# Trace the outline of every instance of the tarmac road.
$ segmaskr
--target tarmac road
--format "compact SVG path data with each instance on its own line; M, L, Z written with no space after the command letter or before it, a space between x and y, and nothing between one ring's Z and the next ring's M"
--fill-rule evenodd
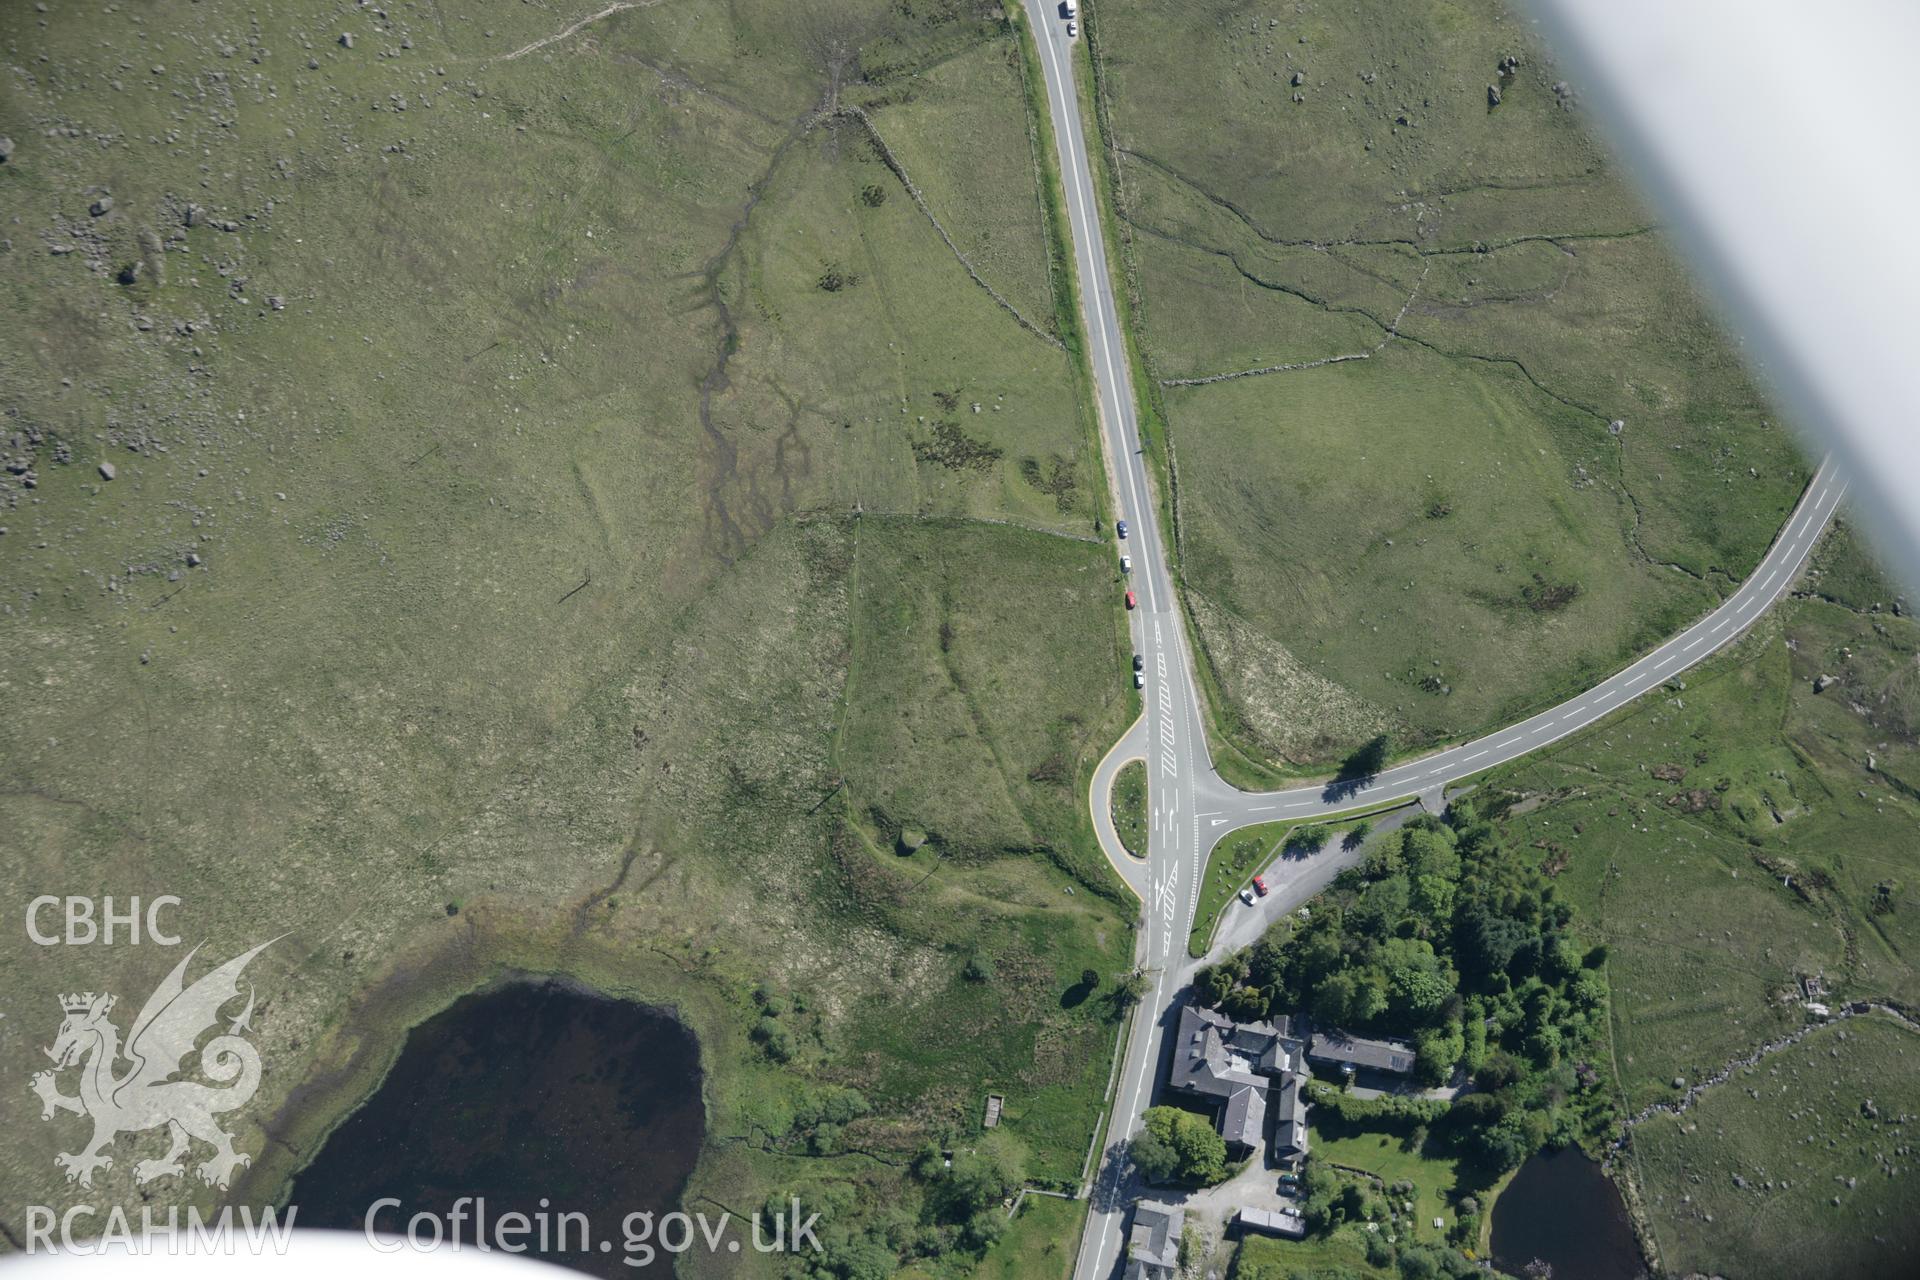
M1600 719L1728 645L1787 591L1845 492L1832 460L1822 464L1783 530L1756 569L1726 601L1693 626L1587 691L1504 730L1367 777L1264 793L1242 792L1217 776L1207 750L1200 700L1149 482L1131 384L1075 86L1073 51L1060 7L1045 0L1023 0L1043 68L1075 260L1106 463L1116 517L1129 526L1115 553L1129 554L1138 606L1128 618L1136 653L1145 657L1142 714L1096 769L1089 796L1097 833L1110 859L1144 904L1136 958L1150 985L1134 1013L1107 1138L1097 1169L1074 1280L1105 1280L1120 1265L1126 1212L1134 1193L1124 1151L1153 1097L1169 1029L1194 968L1185 951L1207 853L1218 840L1238 828L1262 822L1314 818L1440 793L1449 785L1549 744ZM1106 796L1115 771L1134 758L1148 764L1151 820L1146 858L1128 856L1112 827ZM1291 910L1323 888L1347 855L1329 852L1277 874L1274 891L1258 908L1265 920Z

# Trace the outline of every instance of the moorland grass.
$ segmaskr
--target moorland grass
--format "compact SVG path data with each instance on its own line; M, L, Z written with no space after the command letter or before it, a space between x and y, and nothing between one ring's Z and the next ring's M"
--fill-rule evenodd
M1631 1165L1649 1193L1647 1207L1666 1267L1676 1274L1714 1270L1767 1280L1809 1275L1908 1275L1920 1261L1920 1228L1913 1222L1911 1180L1915 1173L1900 1118L1920 1112L1920 1033L1884 1018L1868 1017L1817 1033L1793 1048L1737 1075L1682 1116L1657 1118L1636 1129Z
M180 893L186 928L215 955L291 930L254 970L273 1011L256 1022L269 1071L241 1144L282 1136L242 1191L271 1198L334 1118L376 1083L403 1027L508 967L565 973L682 1008L702 1032L711 1143L688 1195L741 1206L796 1188L834 1200L852 1229L919 1206L920 1184L902 1171L922 1143L968 1141L986 1089L1008 1094L1005 1133L1036 1179L1073 1181L1096 1123L1115 1028L1080 978L1125 967L1131 922L1076 803L1125 709L1122 622L1093 542L1100 473L1067 353L1022 326L971 277L843 106L856 106L926 174L929 206L996 291L1031 306L1055 295L1010 35L998 21L880 6L680 3L621 11L519 57L506 56L587 16L516 5L480 20L294 3L267 13L211 0L154 23L141 11L0 15L6 42L41 69L0 107L16 149L0 175L15 213L0 378L10 389L7 450L34 474L4 480L1 844L18 880L83 893ZM167 956L125 948L78 975L35 947L5 958L11 990L152 989ZM974 812L948 794L908 795L950 742L868 752L880 714L974 739L954 788L998 780L1005 798ZM0 1181L16 1204L60 1194L54 1125L7 1149ZM881 848L872 814L893 804L966 843L965 857ZM949 679L866 661L888 643L923 657L953 605ZM873 1109L835 1135L800 1123L813 1097L853 1086ZM25 1073L39 1032L0 1043L0 1065ZM904 112L927 72L941 128ZM926 1027L986 1051L927 1053ZM1021 703L1044 678L1054 711L1028 719ZM947 156L948 136L996 143ZM941 178L966 168L990 194Z
M1735 648L1582 734L1488 780L1486 790L1514 837L1535 847L1583 932L1606 948L1611 1030L1610 1071L1626 1114L1679 1096L1674 1081L1695 1082L1807 1023L1800 982L1819 978L1830 1006L1863 999L1909 1006L1920 993L1912 958L1919 915L1911 899L1917 748L1911 673L1920 635L1844 520L1820 547L1799 592ZM1873 1142L1826 1140L1860 1105L1831 1073L1863 1071L1896 1093L1914 1037L1898 1027L1848 1024L1712 1088L1682 1120L1652 1119L1634 1131L1633 1173L1665 1266L1743 1274L1790 1274L1800 1264L1783 1227L1789 1221L1805 1247L1904 1257L1912 1235L1859 1217L1877 1203L1833 1184L1834 1176L1892 1189ZM1818 1156L1818 1178L1803 1172Z
M1809 472L1583 116L1556 87L1564 75L1496 0L1434 9L1376 0L1336 11L1275 15L1242 3L1114 8L1088 24L1112 180L1115 251L1127 273L1149 419L1167 424L1178 563L1186 585L1209 602L1192 620L1214 672L1212 730L1246 753L1236 776L1266 782L1337 759L1387 718L1404 746L1428 745L1492 727L1575 689L1718 599L1761 555ZM1334 735L1275 727L1300 699L1300 668L1343 690L1327 696ZM1159 385L1288 365L1312 366L1196 386ZM1232 632L1251 631L1288 657L1279 663Z

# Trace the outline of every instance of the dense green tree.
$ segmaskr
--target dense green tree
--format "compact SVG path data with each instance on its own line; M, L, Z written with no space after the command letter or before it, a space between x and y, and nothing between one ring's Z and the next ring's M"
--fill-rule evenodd
M1569 995L1576 1007L1588 1011L1598 1009L1606 1003L1609 989L1602 973L1590 969L1580 971L1570 986Z
M1417 1246L1411 1246L1397 1257L1398 1271L1403 1280L1434 1280L1441 1275L1440 1268L1427 1249Z
M1434 876L1449 881L1457 881L1462 873L1462 861L1457 851L1457 841L1451 830L1443 826L1408 828L1402 835L1402 859L1410 874Z
M1132 1141L1130 1152L1141 1171L1153 1181L1177 1181L1207 1185L1223 1180L1227 1173L1227 1152L1225 1142L1205 1117L1174 1107L1161 1106L1149 1109L1144 1118L1143 1132Z
M1286 837L1286 847L1288 851L1298 853L1310 853L1325 844L1331 833L1327 825L1316 823L1308 823L1295 828Z
M1168 1139L1162 1137L1149 1126L1133 1137L1129 1145L1129 1156L1144 1179L1152 1183L1162 1183L1174 1180L1179 1170L1179 1156Z
M1272 992L1243 986L1232 988L1220 1002L1220 1009L1227 1016L1238 1022L1258 1021L1267 1015Z
M1312 1004L1313 1017L1319 1025L1331 1027L1359 1027L1372 1021L1387 1008L1387 999L1383 981L1377 973L1351 969L1336 974L1321 984Z
M1463 974L1483 982L1506 974L1518 949L1525 943L1537 940L1525 923L1510 916L1493 912L1476 903L1466 908L1457 935L1457 959Z
M751 1034L771 1059L782 1063L790 1061L797 1053L797 1043L793 1034L787 1026L774 1017L762 1017Z
M1369 884L1346 914L1347 925L1356 932L1382 938L1390 932L1406 914L1410 899L1409 885L1404 875L1394 874Z
M1380 1233L1368 1233L1366 1241L1366 1259L1369 1265L1383 1269L1395 1264L1395 1250Z
M1416 1074L1421 1083L1431 1086L1446 1084L1464 1051L1464 1044L1459 1023L1449 1023L1437 1028L1424 1028L1416 1037Z
M1456 893L1454 881L1435 875L1421 874L1413 878L1410 904L1415 912L1429 922L1446 922L1452 918Z
M984 1251L999 1239L1004 1230L1006 1220L1004 1214L995 1209L983 1209L971 1216L963 1227L960 1236L961 1245L971 1250Z
M950 1167L938 1171L929 1190L929 1205L935 1220L962 1228L981 1212L995 1210L1003 1200L1015 1193L1025 1180L1024 1156L1019 1145L997 1133L987 1134L974 1150L955 1153ZM925 1162L916 1160L916 1170Z

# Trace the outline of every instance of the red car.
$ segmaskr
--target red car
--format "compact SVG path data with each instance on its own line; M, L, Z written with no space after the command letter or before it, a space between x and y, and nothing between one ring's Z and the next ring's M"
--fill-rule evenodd
M1132 590L1128 590L1125 594L1125 605L1128 610L1134 610L1137 606L1136 593Z
M1258 895L1262 897L1267 896L1269 889L1262 875L1255 875L1252 879L1251 884Z

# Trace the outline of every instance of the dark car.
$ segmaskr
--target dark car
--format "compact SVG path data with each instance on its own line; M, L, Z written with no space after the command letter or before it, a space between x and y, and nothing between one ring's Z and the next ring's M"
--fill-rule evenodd
M1128 535L1128 526L1126 520L1118 520L1115 527L1118 538L1122 539L1126 539Z
M1144 657L1138 653L1133 656L1133 668L1136 672L1144 669Z

